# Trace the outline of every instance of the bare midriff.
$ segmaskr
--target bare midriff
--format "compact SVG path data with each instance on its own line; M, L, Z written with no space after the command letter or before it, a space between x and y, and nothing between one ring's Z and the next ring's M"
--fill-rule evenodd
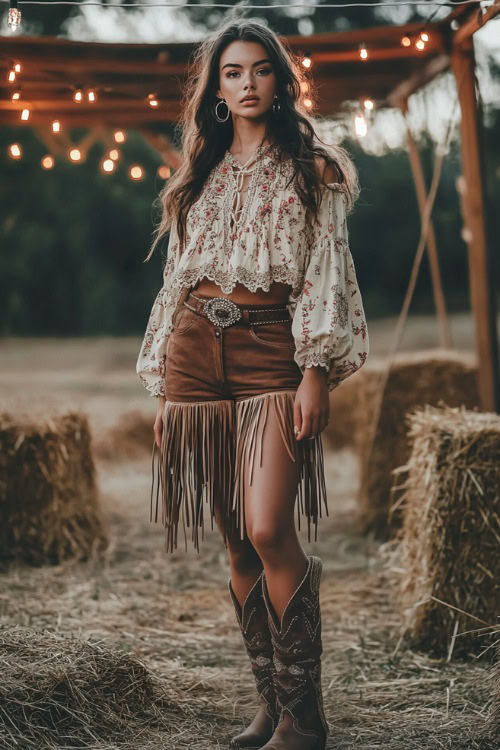
M237 304L287 304L289 296L294 288L290 285L279 282L272 282L269 291L258 289L254 293L240 283L236 284L232 291L228 294L223 293L220 286L206 277L204 277L190 289L198 295L209 297L223 297L231 300Z

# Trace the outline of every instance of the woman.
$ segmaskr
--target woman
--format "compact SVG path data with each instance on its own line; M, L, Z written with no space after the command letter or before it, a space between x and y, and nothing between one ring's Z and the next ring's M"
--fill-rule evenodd
M321 679L320 558L306 555L295 530L294 509L297 496L299 529L301 512L316 527L323 503L327 512L321 433L329 421L329 392L364 364L368 353L367 327L347 238L346 216L358 194L357 173L344 148L319 146L311 120L302 104L302 68L277 36L263 24L246 19L229 20L199 46L184 96L181 165L160 194L163 213L148 259L161 236L171 230L163 285L154 304L136 367L143 384L159 402L154 427L152 500L156 478L156 515L161 497L168 552L176 548L179 517L192 529L192 541L199 552L198 528L203 526L203 505L209 502L211 525L215 519L228 549L230 570L229 589L257 685L261 703L252 724L230 742L233 748L264 748L268 750L317 750L326 746L328 727L322 706ZM156 452L160 452L156 476L154 466Z

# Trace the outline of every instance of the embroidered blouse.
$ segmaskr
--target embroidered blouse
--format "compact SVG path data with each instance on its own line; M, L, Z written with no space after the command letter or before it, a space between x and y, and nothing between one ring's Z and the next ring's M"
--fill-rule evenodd
M193 287L203 276L213 281L228 295L238 282L253 292L260 288L268 292L273 280L293 287L287 302L296 348L294 358L303 373L305 368L318 365L327 369L328 391L332 390L364 364L370 350L366 320L348 240L346 213L347 197L344 183L328 183L328 188L321 184L321 203L316 221L306 221L306 208L301 202L292 182L287 185L293 172L292 160L277 161L276 145L258 147L254 156L256 163L250 174L246 197L241 207L239 174L244 167L228 150L209 175L199 196L189 209L186 220L186 245L180 254L175 220L171 226L167 258L163 271L163 285L155 299L137 361L136 370L142 384L155 397L165 394L164 381L167 340L172 330L172 319L184 289Z

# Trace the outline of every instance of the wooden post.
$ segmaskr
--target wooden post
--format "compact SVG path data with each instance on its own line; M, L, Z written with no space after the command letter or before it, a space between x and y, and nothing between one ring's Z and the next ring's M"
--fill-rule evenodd
M492 264L487 242L484 209L484 167L481 132L482 123L478 111L475 88L475 60L472 36L458 43L453 45L451 61L461 108L461 151L465 188L463 198L466 205L466 214L464 220L470 230L470 240L468 244L471 306L474 315L478 366L478 387L482 410L500 412L499 357Z
M441 347L449 349L452 345L451 334L446 309L437 251L437 246L433 223L429 219L429 227L426 242L431 274L434 298L439 325ZM410 129L407 123L407 134L409 155L421 218L422 220L427 197L425 183L419 152Z

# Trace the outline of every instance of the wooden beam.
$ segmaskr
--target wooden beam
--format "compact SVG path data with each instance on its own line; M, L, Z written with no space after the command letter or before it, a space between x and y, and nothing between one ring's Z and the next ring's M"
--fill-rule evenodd
M313 66L317 64L347 62L359 62L361 72L361 66L366 66L370 61L379 60L420 59L433 55L444 52L444 46L436 41L435 43L426 45L425 49L420 51L412 47L405 47L401 46L388 48L384 47L367 47L368 55L367 59L361 59L359 55L359 49L348 50L313 51Z
M79 83L87 85L85 78L86 74L112 74L160 77L172 75L181 75L186 73L186 63L182 62L176 63L159 63L154 60L148 61L129 59L104 59L97 57L80 58L65 56L48 55L44 52L40 56L36 54L24 53L19 56L22 67L22 75L29 75L33 73L40 73L40 70L54 72L62 72L76 77L74 81L75 85ZM5 63L0 69L7 70ZM78 76L83 76L83 79L78 80Z
M448 54L443 54L430 60L418 70L411 74L408 78L397 85L386 98L388 104L393 107L398 107L406 111L406 104L410 95L414 93L442 73L449 69L450 65L450 58Z
M478 109L475 86L475 59L472 37L461 43L453 45L451 60L461 108L461 148L463 172L465 179L464 199L466 206L465 222L471 231L468 246L471 305L475 324L478 367L478 383L482 410L499 412L500 408L500 381L497 325L491 256L487 243L484 209L484 156L482 150L482 124Z
M76 127L92 127L97 123L106 127L121 128L142 126L146 127L153 122L176 123L180 112L180 106L174 111L156 111L152 109L148 111L132 111L128 109L123 109L96 111L85 111L68 112L62 117L58 117L57 112L49 112L33 111L28 121L21 121L19 112L11 111L0 112L0 125L15 126L19 128L48 125L55 119L60 119L63 127L69 128Z
M429 260L434 298L437 313L441 346L446 349L452 348L452 342L442 283L437 250L437 244L432 220L429 219L429 227L426 240L427 249ZM427 200L427 194L422 166L419 152L407 121L407 133L409 157L413 175L421 219L423 219L425 207Z
M455 45L459 45L472 37L473 34L481 28L492 18L500 13L500 0L497 0L493 5L488 8L484 14L480 8L475 11L471 15L460 27L455 33L453 38Z
M53 115L83 112L89 115L96 112L96 120L104 111L116 109L127 109L132 112L143 112L162 111L164 115L172 109L179 110L179 103L177 99L159 101L159 107L152 108L145 99L123 98L97 98L94 103L86 102L76 103L69 97L62 98L41 100L24 98L16 101L8 100L0 100L0 111L13 111L19 114L26 107L38 112L49 112Z

